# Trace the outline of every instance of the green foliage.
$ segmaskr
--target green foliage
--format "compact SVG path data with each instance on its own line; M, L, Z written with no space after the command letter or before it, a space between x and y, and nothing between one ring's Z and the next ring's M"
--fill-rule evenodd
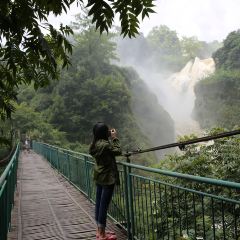
M70 65L68 54L72 52L72 46L66 38L68 35L73 33L71 27L60 25L58 30L48 23L47 17L51 14L59 16L63 11L67 13L71 5L75 2L81 5L84 0L32 1L28 0L20 1L11 1L3 0L0 4L0 57L1 61L0 68L0 116L3 120L10 117L14 109L11 102L16 101L18 87L23 84L29 84L33 82L35 89L48 85L51 79L58 79L58 64L63 68ZM152 0L139 2L135 0L127 1L119 0L111 3L101 0L88 0L85 8L89 9L89 15L93 16L92 20L98 30L99 27L101 33L111 28L115 14L119 13L122 30L123 35L135 36L138 32L139 22L137 17L141 14L143 18L151 13L154 6ZM43 33L43 29L48 32L45 36Z
M71 53L72 47L65 37L73 32L68 26L61 25L58 31L53 26L47 23L47 17L51 12L56 15L60 15L63 9L69 8L72 1L59 1L54 4L44 1L39 1L35 2L29 1L1 1L0 8L0 28L1 32L0 47L0 56L1 60L0 69L0 91L2 92L0 100L0 114L2 119L9 118L13 109L11 100L16 100L18 86L22 84L28 84L33 82L35 88L45 86L51 78L56 79L58 74L56 59L60 59L63 67L69 64L69 59L66 53ZM43 35L42 28L45 28L49 33L45 36Z
M171 55L180 54L181 51L180 46L180 42L177 36L177 35L176 31L171 30L165 25L160 25L159 27L155 27L149 32L148 37L148 41L157 49L155 50L160 50L163 54L167 55Z
M108 122L111 126L113 122L117 128L119 122L124 122L123 117L128 108L122 108L128 105L129 95L126 85L123 78L117 69L109 64L110 60L115 57L113 52L114 44L110 40L112 35L101 34L101 36L95 31L93 26L89 26L76 36L76 45L72 60L74 64L70 67L68 73L66 70L62 75L61 80L55 88L49 87L52 98L46 102L46 95L50 96L48 90L41 91L37 108L36 109L46 110L46 115L51 123L57 126L62 130L69 133L68 139L72 141L80 141L84 143L89 142L90 132L96 119ZM75 23L75 28L78 26ZM79 24L78 28L82 27Z
M194 59L198 54L202 46L201 45L200 41L195 37L183 37L181 41L181 45L183 53L183 54L186 58L187 59Z
M171 30L166 26L162 25L158 27L154 27L149 33L147 39L152 49L153 49L154 59L156 62L160 63L161 69L172 69L177 70L179 67L179 63L181 66L181 48L179 39L176 32Z
M13 144L14 131L13 130L10 123L9 122L5 122L0 120L0 159L1 159L7 156L11 149Z
M1 147L0 150L0 160L6 157L7 157L10 152L9 146L8 148L6 145L2 144L0 146ZM0 168L0 173L1 171L1 166Z
M163 236L169 234L169 228L171 235L173 220L178 228L181 223L180 237L175 239L196 239L196 236L203 237L205 232L206 239L213 239L213 223L215 228L215 233L216 239L220 240L224 238L223 227L223 217L224 215L225 237L233 240L235 232L240 230L234 230L234 219L237 220L240 213L238 205L232 204L226 200L222 201L206 196L201 195L183 190L168 187L167 191L162 191L162 195L154 206L154 211L156 216L159 220L158 229L162 229L160 233ZM170 155L156 166L157 168L171 170L175 172L188 174L196 176L201 176L230 181L235 182L240 182L240 172L239 168L240 160L239 156L240 152L240 138L237 134L236 136L217 139L208 144L198 144L186 146L181 155ZM165 181L178 186L184 186L185 189L194 189L199 192L207 193L239 201L239 191L231 190L225 187L219 187L209 184L198 183L193 181L177 178L161 177L161 181ZM206 135L213 135L227 130L219 128L213 128ZM165 208L167 199L171 201L175 211L169 206ZM179 141L195 138L193 136L186 136ZM158 214L164 210L164 213ZM175 229L178 236L178 231ZM204 216L204 225L203 223Z
M231 32L224 41L223 43L223 47L219 49L213 54L213 58L214 58L216 64L216 68L218 69L222 68L228 70L235 69L235 70L239 69L240 65L240 59L239 55L240 51L240 30L236 30L238 31Z
M198 37L182 37L181 42L181 47L183 56L185 59L185 61L188 61L195 58L195 57L204 58L209 58L212 54L212 53L218 49L221 45L218 41L214 41L209 43L207 43L203 41L200 41L196 38Z
M98 121L104 121L110 126L118 130L122 145L129 149L145 148L151 145L149 138L143 135L143 127L136 124L136 117L132 109L132 104L138 105L138 103L146 109L151 98L151 107L149 111L150 114L160 107L156 104L156 100L146 88L142 81L135 72L129 69L121 68L110 64L111 61L116 58L114 51L117 45L111 40L116 35L104 33L100 36L88 20L81 15L76 18L80 21L73 24L77 32L74 41L74 51L71 59L72 64L67 71L62 71L60 82L53 82L44 89L39 89L35 94L32 86L25 88L20 88L19 100L21 101L20 108L24 106L31 110L30 113L25 112L25 115L32 119L36 118L37 126L31 126L32 130L44 121L50 126L54 129L58 129L66 134L67 141L61 143L61 145L74 150L89 152L86 146L88 146L92 139L92 127ZM169 138L173 141L173 125L171 120L167 113L161 111L155 124L155 135L164 129L168 129ZM134 161L145 164L156 161L154 154L149 154L141 158L137 157ZM28 131L25 127L27 120L22 118L23 116L14 115L14 121L18 122L18 117L24 121L17 126L24 132ZM150 121L155 122L147 116L140 116L146 118L145 122ZM55 142L49 136L44 138L51 142ZM165 113L168 117L161 116ZM32 113L34 117L29 117Z
M88 0L88 3L86 7L91 7L88 14L93 16L92 23L96 23L96 28L99 28L101 33L106 30L107 31L112 25L114 20L114 16L119 13L119 17L121 25L121 33L124 36L128 35L130 38L138 34L139 24L138 16L141 16L143 20L147 16L148 18L150 13L154 13L153 6L154 8L153 0L144 1L134 0L125 1L121 0L114 1L110 1L110 5L107 1Z
M181 155L177 154L173 155L170 155L156 166L157 168L171 170L177 172L186 173L192 175L197 175L230 181L240 182L240 171L239 167L240 161L239 155L240 153L240 138L237 134L237 136L223 138L214 140L211 144L198 144L190 145L186 146ZM228 129L218 128L214 128L205 134L208 135L212 135L226 131ZM186 136L178 140L180 141L184 141L197 137L192 135L190 136Z
M142 68L145 72L147 68L149 72L159 72L163 74L168 74L173 72L180 71L183 66L190 60L194 59L195 57L204 58L209 58L216 49L220 47L220 43L218 41L214 41L209 43L203 41L199 41L196 37L178 37L177 33L164 25L162 25L153 28L149 33L147 37L144 37L142 33L134 39L117 39L119 57L122 63L135 67L136 66Z
M21 130L21 133L28 134L26 135L32 139L33 139L57 145L63 144L66 142L65 137L65 133L61 132L56 129L55 129L48 123L46 121L41 115L41 114L37 112L25 103L20 103L22 104L16 105L16 110L12 118L13 128Z
M213 55L213 57L216 63L216 72L198 83L195 87L195 91L196 97L194 111L194 117L200 124L204 128L209 128L213 126L221 126L227 128L232 128L236 125L239 125L240 115L239 107L240 105L240 74L239 70L240 62L239 58L240 50L240 31L236 31L229 34L223 43L223 47L217 50Z
M199 82L195 87L195 91L196 97L194 111L194 118L199 121L201 127L206 128L212 127L218 125L227 128L231 128L239 124L240 116L239 106L240 106L240 71L231 71L217 70L216 73Z
M5 84L0 80L0 118L1 120L5 120L6 118L10 118L11 114L14 110L14 108L12 102L12 101L17 99L17 92L13 89ZM0 76L2 75L0 71ZM1 64L0 67L1 69ZM0 78L2 78L1 76Z
M6 167L0 167L0 177L3 172L5 168Z

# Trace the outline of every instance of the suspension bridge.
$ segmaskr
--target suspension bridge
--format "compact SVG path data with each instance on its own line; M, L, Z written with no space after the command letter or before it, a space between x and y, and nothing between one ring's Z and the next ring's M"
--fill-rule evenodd
M123 161L118 163L120 178L120 185L116 187L113 199L109 210L108 229L115 232L118 240L129 239L149 240L168 239L225 240L240 240L240 183L184 174L142 166ZM94 162L89 155L75 152L39 142L34 142L30 152L20 151L19 144L9 163L0 178L0 240L15 239L21 240L48 239L96 239L96 228L94 217L95 185L92 178ZM211 139L202 138L168 145L150 149L133 151L125 154L128 159L130 155L177 146L182 148L186 145ZM225 134L214 138L229 136ZM239 130L233 134L239 134Z

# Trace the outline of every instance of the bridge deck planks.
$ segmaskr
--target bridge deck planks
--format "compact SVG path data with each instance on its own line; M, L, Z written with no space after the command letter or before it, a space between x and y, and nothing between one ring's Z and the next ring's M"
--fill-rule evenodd
M21 152L19 165L18 178L17 200L15 202L15 208L13 212L13 225L12 230L9 235L9 240L19 239L20 240L38 240L42 239L46 240L55 239L53 240L90 239L96 239L96 227L94 219L94 205L88 201L86 197L82 194L60 175L56 173L44 159L39 155L31 151L30 153ZM119 228L112 222L108 219L108 229L116 232L117 238L119 240L127 239L125 231Z

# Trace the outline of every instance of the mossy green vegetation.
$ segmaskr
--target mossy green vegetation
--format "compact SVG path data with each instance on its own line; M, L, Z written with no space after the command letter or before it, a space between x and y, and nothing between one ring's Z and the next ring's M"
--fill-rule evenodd
M13 116L13 123L15 128L19 129L32 138L77 151L88 152L88 147L92 139L92 127L98 121L106 122L109 126L117 129L124 151L153 146L154 142L150 135L155 134L170 141L174 141L174 128L173 123L170 117L157 102L155 98L134 70L126 68L122 68L111 64L112 59L116 59L115 51L116 45L112 39L114 35L99 34L91 24L83 25L78 23L74 26L79 29L84 29L75 35L71 67L66 71L60 72L60 80L52 83L48 86L35 92L32 85L20 89L19 98L19 103L16 107L16 112ZM145 165L156 162L156 157L152 152L144 156L138 157L134 161ZM158 114L156 118L152 117L153 114ZM149 129L153 124L153 129ZM139 121L140 118L144 120Z
M196 96L194 112L194 116L196 120L198 120L202 128L208 128L214 126L219 126L227 128L232 128L240 123L240 71L236 70L228 71L221 69L216 71L216 73L201 81L196 85L195 90Z
M223 43L223 47L217 50L213 55L216 65L216 72L198 83L195 88L196 98L194 110L194 116L203 128L210 128L214 126L221 126L230 129L240 124L240 70L239 72L240 61L239 57L240 51L240 31L238 30L229 34Z
M7 155L9 152L9 148L6 146L2 146L0 150L0 159L1 159L6 156L7 156Z
M170 155L158 164L154 165L154 167L192 175L196 175L231 181L236 182L240 182L240 171L239 167L240 161L239 154L240 156L240 135L235 135L237 136L227 137L215 140L208 144L204 143L195 144L184 147L186 148L179 154L174 154ZM206 135L212 135L226 131L229 129L219 128L212 128L211 130L206 132ZM194 135L189 136L185 136L179 139L180 141L184 141L197 137Z

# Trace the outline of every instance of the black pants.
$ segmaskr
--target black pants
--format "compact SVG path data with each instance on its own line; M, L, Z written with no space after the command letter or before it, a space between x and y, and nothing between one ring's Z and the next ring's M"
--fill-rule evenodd
M100 227L106 227L107 212L109 204L112 198L114 189L114 184L112 185L104 185L104 186L97 184L96 197L95 217L96 222L99 228Z

